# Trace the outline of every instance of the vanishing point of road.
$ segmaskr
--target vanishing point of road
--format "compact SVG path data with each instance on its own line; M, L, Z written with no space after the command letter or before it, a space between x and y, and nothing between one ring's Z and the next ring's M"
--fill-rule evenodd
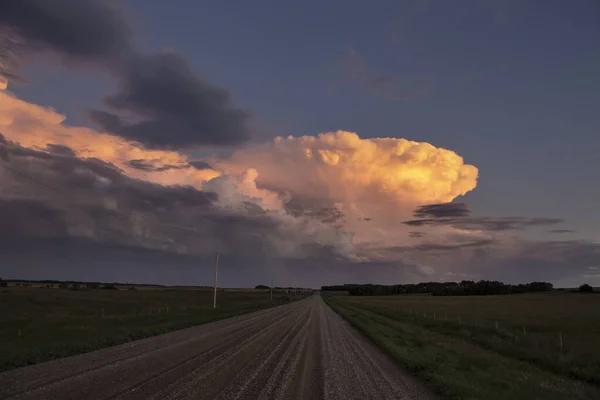
M175 399L319 399L433 399L432 393L403 371L325 304L318 294L293 303L88 353L10 371L0 374L0 399L55 399L59 400L150 399L162 400Z

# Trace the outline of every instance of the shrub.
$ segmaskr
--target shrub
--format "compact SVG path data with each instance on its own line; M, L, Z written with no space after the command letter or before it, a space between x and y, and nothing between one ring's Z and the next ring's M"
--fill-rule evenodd
M589 284L584 284L579 287L579 292L584 293L591 293L594 291L592 286L588 285Z
M108 290L118 290L118 288L113 284L106 284L101 287L101 289Z
M7 287L7 282L5 281L1 278L0 279L0 287Z

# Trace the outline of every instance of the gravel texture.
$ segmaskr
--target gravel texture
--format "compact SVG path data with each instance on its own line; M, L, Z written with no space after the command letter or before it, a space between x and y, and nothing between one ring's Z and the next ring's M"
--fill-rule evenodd
M326 305L319 295L285 305L80 355L22 368L0 374L0 399L71 399L75 400L126 399L341 399L434 399L429 390L403 371Z

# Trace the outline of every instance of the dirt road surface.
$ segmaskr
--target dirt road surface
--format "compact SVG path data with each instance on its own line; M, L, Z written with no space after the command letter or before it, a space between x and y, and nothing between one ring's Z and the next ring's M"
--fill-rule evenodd
M260 399L434 399L429 391L398 367L329 308L318 294L298 302L92 352L41 364L18 369L0 374L0 399L69 399L78 400L129 399Z

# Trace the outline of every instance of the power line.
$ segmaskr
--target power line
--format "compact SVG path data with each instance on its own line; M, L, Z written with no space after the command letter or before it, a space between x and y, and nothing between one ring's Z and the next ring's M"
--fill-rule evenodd
M64 196L68 198L73 201L72 197L65 193L41 181L15 169L6 165L0 162L0 166L12 172L17 175L27 179L36 183L46 188Z

